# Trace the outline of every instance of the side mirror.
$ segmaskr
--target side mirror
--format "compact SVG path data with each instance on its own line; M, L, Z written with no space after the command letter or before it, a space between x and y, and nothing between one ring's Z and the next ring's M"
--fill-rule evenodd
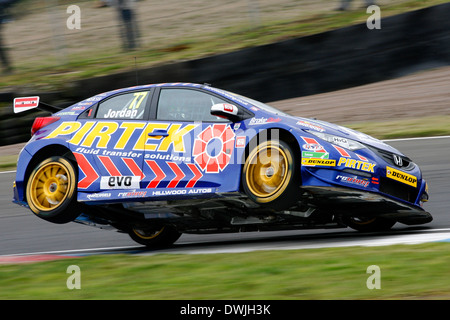
M232 121L236 121L240 120L241 117L238 116L239 110L237 106L231 104L225 103L221 103L219 104L215 104L212 106L210 111L211 115L217 116Z

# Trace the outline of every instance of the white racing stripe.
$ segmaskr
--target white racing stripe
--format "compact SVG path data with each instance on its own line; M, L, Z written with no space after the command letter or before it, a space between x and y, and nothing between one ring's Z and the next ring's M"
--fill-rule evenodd
M114 251L138 250L143 248L142 247L132 246L124 246L122 247L104 247L100 248L80 249L63 250L35 252L23 253L0 255L0 257L19 257L23 256L44 255L66 255L70 256L72 255L74 256L81 255L98 254L102 252L106 252L110 253Z
M284 244L273 243L257 245L259 244L252 244L252 246L242 246L242 244L238 244L234 247L221 248L217 249L212 248L188 250L180 250L175 248L170 250L158 251L158 253L169 253L178 254L182 253L187 254L202 254L225 253L239 253L256 251L275 250L289 250L312 249L326 248L347 247L369 247L378 246L401 245L409 245L433 242L450 242L450 229L445 229L448 231L442 232L430 232L424 231L424 233L418 234L417 233L408 235L394 235L387 237L375 237L371 239L363 240L359 238L340 241L333 241L329 239L323 240L316 239L309 241L298 241L301 243L290 244L282 243Z
M104 253L112 253L116 251L123 253L133 253L141 255L170 254L206 254L229 253L238 253L273 250L291 250L312 249L346 247L368 247L398 245L410 245L434 242L450 242L450 228L445 228L441 229L436 229L424 230L420 233L404 234L397 234L393 233L388 236L375 236L370 239L362 239L358 236L345 240L334 241L330 239L299 240L294 243L289 244L283 242L253 243L249 246L241 243L224 244L213 247L191 249L187 248L188 244L184 243L182 248L173 247L169 249L152 251L142 251L143 247L129 246L118 247L64 250L4 255L0 257L19 257L41 255L56 255L79 256L96 255Z

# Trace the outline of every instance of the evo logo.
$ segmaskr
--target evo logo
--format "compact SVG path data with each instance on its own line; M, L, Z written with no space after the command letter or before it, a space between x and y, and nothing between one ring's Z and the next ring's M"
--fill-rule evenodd
M103 189L139 189L140 187L140 177L138 176L103 176L101 177L100 188Z

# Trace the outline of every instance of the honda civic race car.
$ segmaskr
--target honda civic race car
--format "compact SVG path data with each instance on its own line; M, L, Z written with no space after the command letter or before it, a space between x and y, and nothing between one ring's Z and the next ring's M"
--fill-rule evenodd
M322 121L291 116L266 104L223 90L206 85L186 83L166 83L132 87L99 94L45 117L36 118L32 127L32 136L19 155L14 190L14 202L27 207L38 217L54 223L76 222L102 228L110 228L127 233L138 243L151 247L171 245L184 233L207 233L315 228L349 227L362 231L388 230L397 222L409 225L428 223L433 217L422 206L428 199L427 185L418 166L399 151L379 140L347 128ZM46 105L37 97L15 98L14 107L16 112Z

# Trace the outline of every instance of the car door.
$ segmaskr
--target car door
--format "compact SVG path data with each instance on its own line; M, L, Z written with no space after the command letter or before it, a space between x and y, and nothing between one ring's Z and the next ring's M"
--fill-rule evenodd
M152 196L161 196L196 195L237 190L239 179L239 170L237 162L233 160L235 137L232 123L228 120L211 115L210 111L212 105L228 102L219 96L193 87L168 87L160 87L155 94L157 98L154 107L154 121L150 121L145 143L144 174L144 181L148 189L152 189Z

